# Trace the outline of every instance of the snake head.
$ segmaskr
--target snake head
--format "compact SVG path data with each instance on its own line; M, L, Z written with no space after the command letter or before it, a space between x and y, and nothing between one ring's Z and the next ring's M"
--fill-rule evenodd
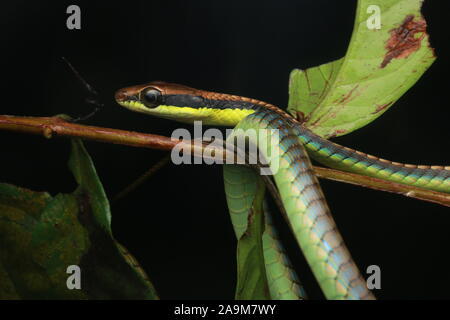
M132 86L118 90L114 96L118 104L133 111L139 112L167 119L188 123L192 123L195 121L201 121L206 125L211 125L234 126L242 119L252 111L238 108L218 108L217 101L224 105L225 101L211 99L212 93L177 84L167 83L158 81L145 84Z

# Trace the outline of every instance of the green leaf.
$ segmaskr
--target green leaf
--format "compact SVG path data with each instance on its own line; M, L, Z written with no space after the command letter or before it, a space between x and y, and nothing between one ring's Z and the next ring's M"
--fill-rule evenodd
M157 299L156 292L136 260L120 245L113 239L110 226L111 216L108 201L90 158L80 141L74 140L72 144L72 152L70 160L70 166L79 185L73 194L59 194L54 197L44 192L36 192L7 184L0 184L0 270L0 299ZM81 289L68 289L67 284L68 277L67 268L72 265L80 266L81 274Z
M92 213L95 220L107 233L111 233L111 218L109 202L99 179L92 161L80 140L72 140L72 150L69 162L69 166L79 186L75 192L78 196L88 195L89 199L88 200L92 206Z
M235 298L238 300L254 300L271 299L267 280L263 250L262 236L264 231L264 214L262 206L265 188L262 180L258 178L258 183L255 197L248 218L248 224L246 232L242 235L238 242L237 253L237 270L238 278Z
M435 60L434 52L429 43L429 38L426 32L426 23L420 11L423 0L359 0L353 33L345 58L333 62L304 70L293 69L290 79L288 111L292 114L303 113L307 127L316 133L327 138L346 134L366 125L388 110L421 76ZM376 21L376 9L375 5L380 9L381 29L372 29L367 26Z

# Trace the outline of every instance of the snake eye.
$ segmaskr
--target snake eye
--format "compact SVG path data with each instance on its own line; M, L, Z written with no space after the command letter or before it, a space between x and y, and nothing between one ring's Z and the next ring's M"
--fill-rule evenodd
M161 92L151 87L143 90L140 95L140 99L142 103L146 106L150 108L154 108L158 106L160 104L161 96Z

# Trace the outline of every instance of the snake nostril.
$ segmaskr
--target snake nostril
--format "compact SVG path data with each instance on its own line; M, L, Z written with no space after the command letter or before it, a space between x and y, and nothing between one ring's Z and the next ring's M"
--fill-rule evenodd
M125 100L127 96L123 89L118 90L115 94L115 100L118 101L123 101Z

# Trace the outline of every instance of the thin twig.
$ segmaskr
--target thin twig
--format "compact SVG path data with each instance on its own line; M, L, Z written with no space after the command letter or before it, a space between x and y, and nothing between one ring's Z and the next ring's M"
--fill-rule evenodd
M136 189L146 181L160 169L166 165L171 159L170 155L167 155L156 163L156 164L151 167L142 175L125 188L115 196L113 198L112 202L114 203L118 201Z
M83 87L85 89L89 96L85 98L85 102L90 105L93 105L94 107L93 111L88 114L71 120L73 122L77 122L84 121L90 118L94 115L103 107L104 107L104 103L100 101L98 92L87 82L70 62L63 56L62 59L68 66L74 74L77 79L79 80Z
M89 94L94 96L98 96L98 92L87 82L75 68L65 57L62 57L62 59L68 66L83 86L83 87L88 93Z

